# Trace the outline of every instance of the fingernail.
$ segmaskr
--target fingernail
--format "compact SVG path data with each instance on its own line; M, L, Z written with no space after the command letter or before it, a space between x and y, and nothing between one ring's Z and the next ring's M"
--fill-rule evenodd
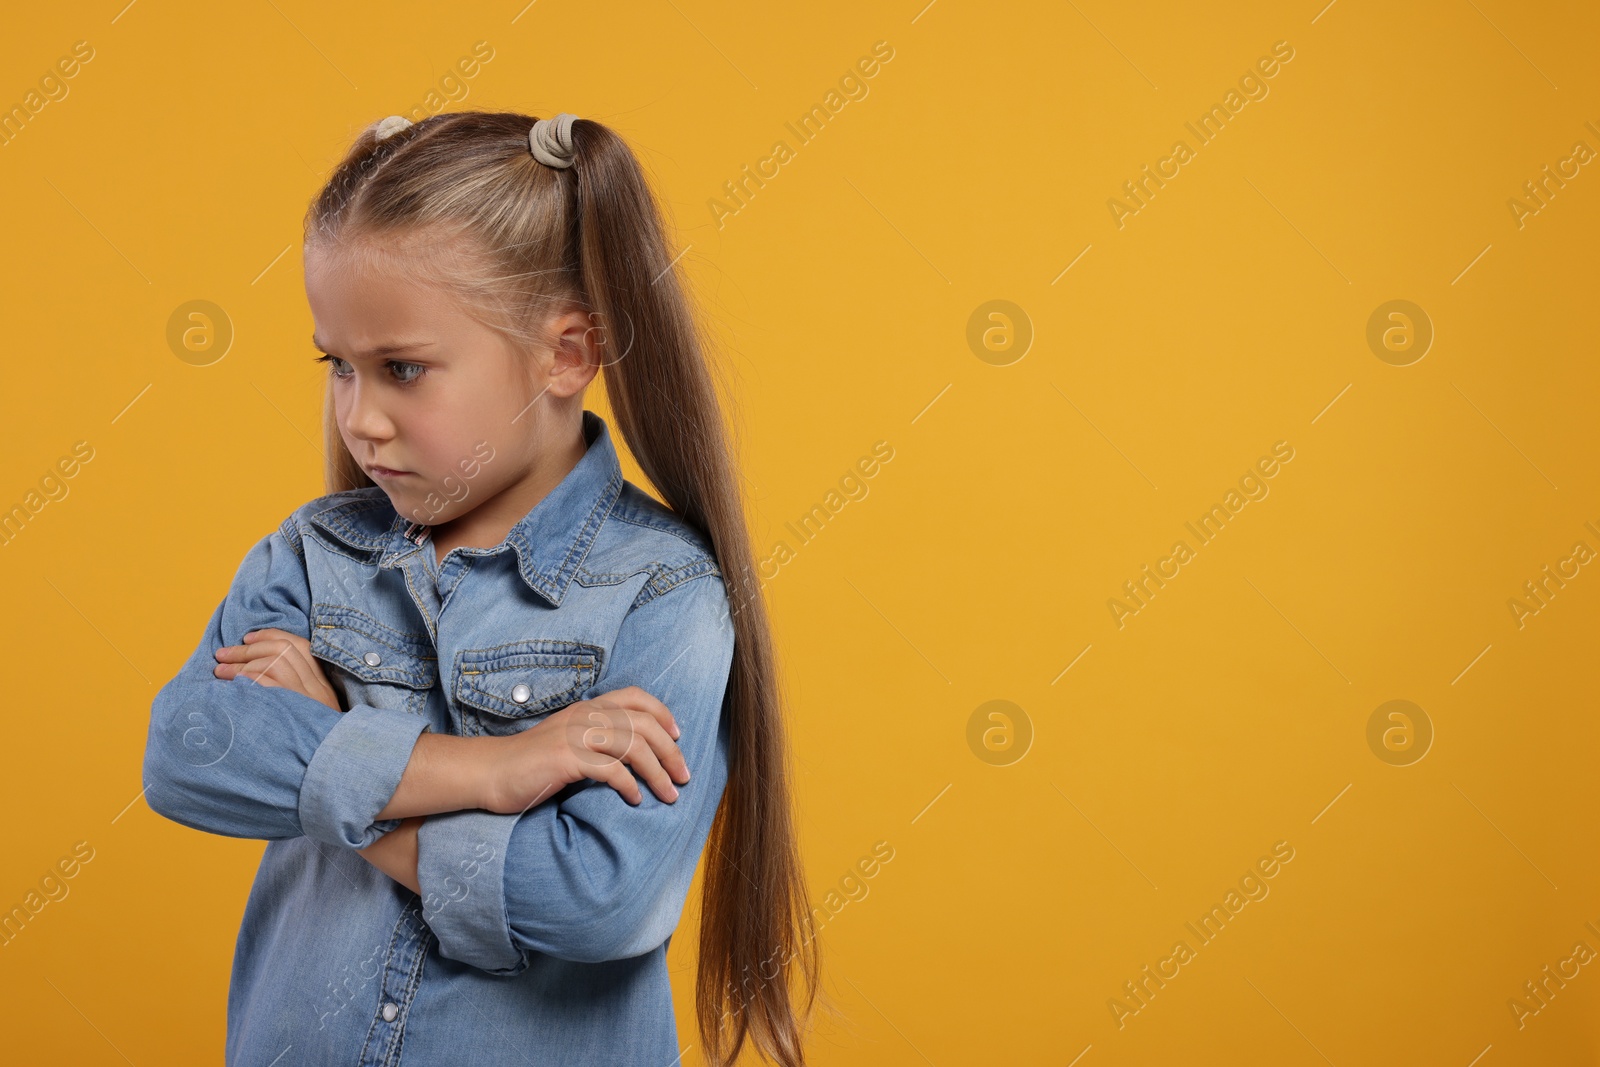
M675 788L671 788L671 794L670 799L675 800L679 795L679 791Z

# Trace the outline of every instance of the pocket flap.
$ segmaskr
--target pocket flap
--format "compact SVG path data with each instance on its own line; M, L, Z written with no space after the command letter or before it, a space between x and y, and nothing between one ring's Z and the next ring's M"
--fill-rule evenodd
M603 650L598 646L567 640L535 639L487 648L462 650L456 657L455 698L458 702L507 719L525 718L571 704L600 677Z
M340 667L366 682L391 683L418 689L429 689L438 684L438 665L433 646L425 636L396 630L355 609L341 606L320 605L314 608L310 644L314 656Z

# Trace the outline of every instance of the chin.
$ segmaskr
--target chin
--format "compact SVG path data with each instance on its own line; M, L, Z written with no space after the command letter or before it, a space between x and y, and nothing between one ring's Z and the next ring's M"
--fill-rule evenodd
M409 519L415 519L411 512L415 510L421 510L425 512L426 509L419 508L417 503L410 499L408 495L398 494L385 490L385 494L388 498L393 509L399 514Z

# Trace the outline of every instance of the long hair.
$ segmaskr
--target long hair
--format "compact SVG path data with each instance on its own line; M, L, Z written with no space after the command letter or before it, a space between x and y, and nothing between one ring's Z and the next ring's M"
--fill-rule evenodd
M528 136L535 118L515 112L438 113L378 141L376 123L362 132L311 205L305 219L305 247L384 255L402 254L413 239L456 238L431 277L521 347L550 342L541 329L551 310L576 305L600 328L604 389L625 444L667 505L709 540L728 590L736 634L724 712L730 719L731 761L728 782L710 833L703 884L695 1013L704 1057L715 1067L734 1062L748 1037L762 1054L787 1067L804 1065L804 1039L818 991L820 960L790 807L791 775L770 624L757 575L738 477L697 320L679 276L657 202L634 153L616 133L598 121L579 119L571 126L574 166L549 168L530 154ZM374 484L349 454L337 429L330 387L324 410L328 492Z

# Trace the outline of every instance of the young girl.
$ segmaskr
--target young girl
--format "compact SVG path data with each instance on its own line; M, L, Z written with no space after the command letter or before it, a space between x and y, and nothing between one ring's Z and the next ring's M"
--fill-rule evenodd
M669 1065L681 1061L665 956L706 842L696 1004L701 1055L715 1066L734 1060L747 1037L773 1061L798 1066L820 966L789 808L788 768L772 645L719 404L657 207L634 154L612 130L593 120L469 112L386 119L364 131L309 209L305 230L305 280L327 381L327 489L250 550L190 661L155 697L143 770L152 809L205 832L268 840L236 944L228 1002L227 1064ZM585 389L603 367L608 404L629 448L668 506L623 479L609 425L584 406Z

